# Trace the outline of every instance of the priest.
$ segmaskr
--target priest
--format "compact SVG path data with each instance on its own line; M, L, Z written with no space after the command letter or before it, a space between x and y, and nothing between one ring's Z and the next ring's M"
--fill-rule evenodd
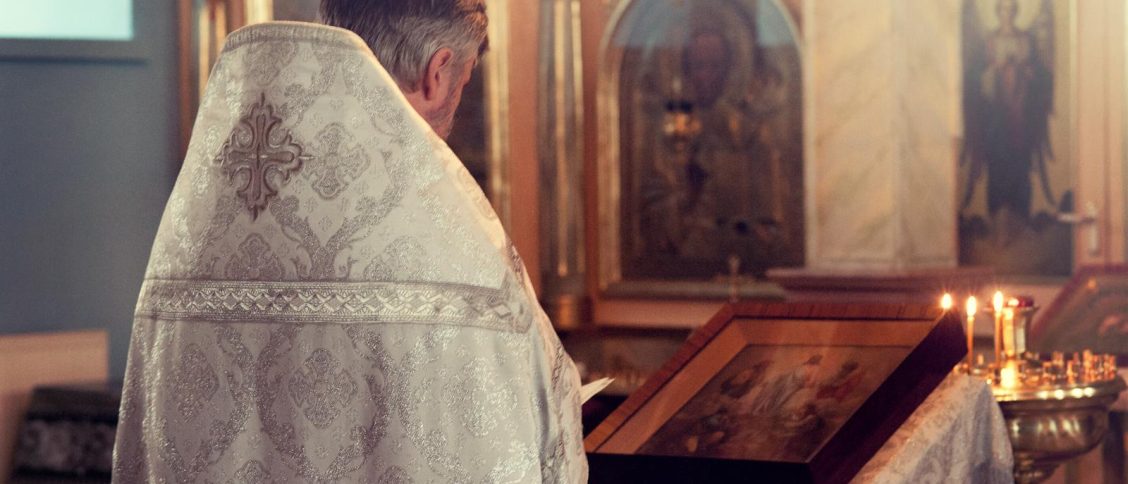
M114 482L584 482L588 471L582 448L578 374L538 304L521 260L480 189L444 141L463 88L486 41L483 0L324 0L321 16L334 27L300 23L267 23L241 29L228 37L201 102L189 148L157 234L136 310L114 459Z

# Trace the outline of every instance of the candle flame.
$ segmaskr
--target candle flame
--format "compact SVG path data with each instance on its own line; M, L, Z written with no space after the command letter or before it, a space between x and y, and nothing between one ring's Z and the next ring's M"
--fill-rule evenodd
M1004 305L1004 294L1000 291L996 291L993 298L993 307L996 313L1000 313Z
M966 308L967 316L970 317L974 316L977 311L978 305L977 300L975 296L972 296L967 299Z
M953 298L950 293L946 293L942 296L940 304L942 309L946 311L951 309L953 306Z

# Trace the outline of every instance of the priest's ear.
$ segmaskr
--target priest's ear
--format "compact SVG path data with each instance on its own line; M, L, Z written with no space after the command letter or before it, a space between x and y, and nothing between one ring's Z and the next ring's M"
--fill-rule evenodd
M418 87L420 96L425 108L437 109L445 103L455 84L460 80L455 78L461 73L454 69L455 57L454 53L450 48L444 47L437 50L428 61Z

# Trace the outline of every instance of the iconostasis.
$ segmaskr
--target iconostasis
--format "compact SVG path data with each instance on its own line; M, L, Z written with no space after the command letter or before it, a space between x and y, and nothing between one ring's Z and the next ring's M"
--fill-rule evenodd
M553 284L571 254L559 248L541 251L547 306L579 305L559 314L587 314L598 326L692 327L706 320L724 300L753 298L887 300L933 300L943 289L972 290L987 284L1034 295L1047 304L1074 272L1087 265L1124 261L1124 2L1052 0L966 0L961 2L713 0L656 2L560 0L541 10L559 25L578 19L578 39L560 41L561 30L542 32L542 72L565 56L572 59L574 75L541 80L549 102L582 84L582 117L577 121L542 115L541 122L565 132L581 124L582 161L542 148L542 189L578 164L584 183L567 184L584 195L582 230L570 229L560 216L540 228L549 245L567 242L584 249L583 264L573 266L584 274L583 296L568 284ZM578 210L541 204L540 210Z
M697 327L728 299L929 298L943 286L963 288L989 283L1048 299L1083 265L1119 263L1125 259L1123 2L1062 0L966 0L939 4L888 0L543 0L539 2L489 1L491 49L467 94L451 142L493 202L519 248L546 306L562 330L588 325L675 329ZM316 0L182 0L182 54L185 126L190 126L194 88L201 86L223 33L245 23L270 19L314 20Z

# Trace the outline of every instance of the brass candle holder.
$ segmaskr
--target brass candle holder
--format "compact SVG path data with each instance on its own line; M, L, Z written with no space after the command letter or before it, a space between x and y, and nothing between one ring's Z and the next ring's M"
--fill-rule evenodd
M1011 440L1015 461L1015 480L1019 483L1036 483L1046 480L1060 464L1085 454L1101 442L1108 427L1109 406L1117 400L1119 393L1125 389L1125 385L1114 370L1109 374L1095 375L1091 378L1068 379L1058 376L1039 382L1036 371L1027 375L1036 376L1033 381L1021 381L1019 386L1008 388L993 383L992 390L1007 423L1008 436Z
M960 368L969 374L983 378L988 382L1004 416L1015 459L1015 480L1019 483L1036 483L1046 480L1060 464L1085 454L1101 442L1108 427L1108 409L1127 386L1119 376L1115 356L1094 354L1088 350L1068 355L1056 351L1047 357L1026 350L1026 331L1038 309L1030 298L1005 298L997 292L988 311L994 323L995 361L986 364L981 356L977 362L971 362L971 341L969 337L969 361ZM969 333L975 324L974 302L968 304Z

